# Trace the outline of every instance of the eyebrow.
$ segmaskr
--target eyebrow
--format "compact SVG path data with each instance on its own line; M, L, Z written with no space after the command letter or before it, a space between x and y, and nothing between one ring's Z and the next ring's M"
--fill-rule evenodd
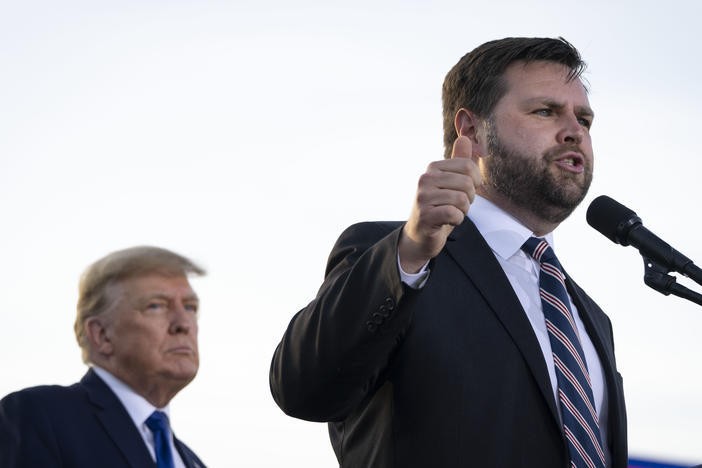
M576 106L575 109L577 115L584 116L594 118L594 112L590 107L586 106Z
M154 299L172 300L174 296L164 293L155 293L142 298L143 302L147 302ZM184 297L183 300L187 302L199 302L199 299L197 295L193 293L193 294Z

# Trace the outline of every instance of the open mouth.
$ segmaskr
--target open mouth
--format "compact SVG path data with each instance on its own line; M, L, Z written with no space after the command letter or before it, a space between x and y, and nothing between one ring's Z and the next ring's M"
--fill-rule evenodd
M579 173L583 172L584 168L584 158L581 154L574 152L568 152L555 159L555 163L560 167L570 172Z

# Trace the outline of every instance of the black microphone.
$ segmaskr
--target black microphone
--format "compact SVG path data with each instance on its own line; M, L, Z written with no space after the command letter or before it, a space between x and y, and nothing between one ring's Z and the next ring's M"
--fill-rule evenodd
M611 198L602 194L593 201L588 208L586 217L588 224L614 242L626 246L631 245L638 249L644 257L671 271L677 271L689 277L698 283L702 282L702 269L698 268L691 260L683 255L643 226L642 222L635 212Z

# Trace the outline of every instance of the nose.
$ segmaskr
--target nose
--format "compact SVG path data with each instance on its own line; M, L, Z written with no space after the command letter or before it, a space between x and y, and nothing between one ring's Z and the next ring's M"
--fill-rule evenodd
M169 330L170 334L188 334L194 327L196 323L196 315L194 311L189 310L180 303L176 303L172 311L170 319Z
M557 136L558 143L563 144L574 144L578 145L582 143L586 130L579 120L579 119L576 115L568 113L561 116L560 121L561 128L560 129Z

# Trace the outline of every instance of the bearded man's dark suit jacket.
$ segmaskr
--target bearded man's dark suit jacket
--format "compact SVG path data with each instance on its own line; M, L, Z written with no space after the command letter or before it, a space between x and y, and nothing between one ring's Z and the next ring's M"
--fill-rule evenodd
M0 465L4 468L41 467L86 468L90 467L111 468L152 468L156 466L142 438L126 410L116 396L91 368L80 382L68 387L56 386L39 386L12 393L0 401ZM188 468L196 468L205 466L193 452L179 440L175 439L175 446Z
M544 358L530 323L498 261L472 222L467 218L452 233L440 254L430 262L430 278L420 291L402 285L397 265L397 246L402 224L396 222L360 223L345 230L330 253L325 280L316 298L293 318L275 352L270 371L270 384L275 401L288 415L312 421L328 421L331 441L341 467L452 468L567 468L568 447L560 426L557 409ZM626 419L621 376L616 371L611 322L596 304L569 277L567 287L600 357L606 381L609 420L608 443L613 468L627 467Z

